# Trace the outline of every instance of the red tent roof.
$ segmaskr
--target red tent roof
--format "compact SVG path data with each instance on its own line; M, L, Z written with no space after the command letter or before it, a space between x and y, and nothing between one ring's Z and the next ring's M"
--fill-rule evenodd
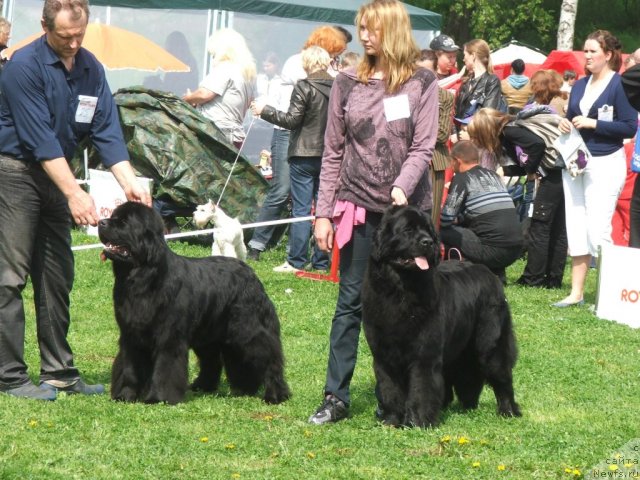
M547 57L547 58L540 68L543 69L551 69L563 74L565 70L574 70L579 77L584 75L584 71L585 59L583 51L566 51L552 50Z
M583 51L564 51L554 50L550 52L545 61L540 67L542 69L551 69L563 74L565 70L573 70L577 73L578 77L584 76L585 57ZM623 62L620 71L621 74L625 69L624 61L629 54L622 54L622 58Z

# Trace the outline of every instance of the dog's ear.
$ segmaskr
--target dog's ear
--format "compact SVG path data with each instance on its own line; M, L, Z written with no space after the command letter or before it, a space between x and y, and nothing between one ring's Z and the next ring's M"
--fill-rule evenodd
M376 262L382 261L385 251L384 232L389 229L390 219L399 207L395 206L390 206L385 211L379 224L373 234L372 239L372 244L370 254L371 259Z
M140 223L135 242L137 243L135 250L134 260L140 265L157 263L158 259L162 257L162 250L167 247L164 238L164 225L162 219L158 213L151 208L147 207L141 212L137 219Z
M424 218L429 236L433 239L434 246L435 250L434 259L436 265L441 260L440 253L440 239L437 231L430 215L428 215L424 212L421 212Z

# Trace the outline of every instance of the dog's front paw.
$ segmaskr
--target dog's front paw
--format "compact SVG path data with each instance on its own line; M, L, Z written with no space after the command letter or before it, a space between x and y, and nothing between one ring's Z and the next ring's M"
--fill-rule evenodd
M521 417L522 415L518 404L514 402L506 406L500 406L498 410L498 415L505 417Z
M420 414L414 411L408 411L403 422L403 426L410 427L425 428L429 428L436 427L439 423L438 414Z
M138 395L136 390L130 387L124 387L117 390L112 390L111 395L112 400L118 401L129 402L134 402L138 401Z
M270 404L279 404L287 400L291 397L291 393L286 385L284 389L268 389L270 390L265 389L265 393L263 399L265 403Z

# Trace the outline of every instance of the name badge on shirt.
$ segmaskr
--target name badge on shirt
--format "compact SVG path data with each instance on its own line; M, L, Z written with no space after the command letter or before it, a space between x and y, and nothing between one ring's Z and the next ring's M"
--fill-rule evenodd
M596 118L600 121L613 121L613 118L614 108L615 107L604 104L601 108L598 108L598 118Z
M97 106L98 97L79 95L79 101L77 109L75 116L75 121L78 123L91 123Z
M387 122L410 117L410 109L408 95L406 94L396 96L383 99L384 111Z

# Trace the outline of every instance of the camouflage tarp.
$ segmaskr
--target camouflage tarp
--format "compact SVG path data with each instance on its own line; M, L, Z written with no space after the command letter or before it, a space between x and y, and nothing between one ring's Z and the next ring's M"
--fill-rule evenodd
M117 105L124 134L133 167L142 175L154 180L154 196L167 195L180 206L203 203L208 199L218 202L238 150L227 142L223 135L213 123L179 98L169 93L151 90L139 87L118 90L114 96ZM253 222L269 185L259 172L242 154L238 159L219 205L230 215L238 217L242 223ZM97 158L91 155L90 165L97 165Z

